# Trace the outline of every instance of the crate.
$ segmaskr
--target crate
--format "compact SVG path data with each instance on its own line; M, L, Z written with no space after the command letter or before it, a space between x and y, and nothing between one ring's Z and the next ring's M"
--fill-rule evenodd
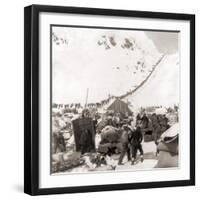
M151 135L145 134L144 137L144 142L149 142L153 141L153 136Z
M92 118L79 118L77 119L72 121L73 128L74 132L75 143L76 147L76 151L81 151L81 146L80 142L81 134L82 134L87 130L89 131L90 135L88 139L90 148L89 148L88 152L94 152L95 150L95 133L94 124Z
M148 142L153 141L153 138L152 131L146 131L144 135L144 142Z

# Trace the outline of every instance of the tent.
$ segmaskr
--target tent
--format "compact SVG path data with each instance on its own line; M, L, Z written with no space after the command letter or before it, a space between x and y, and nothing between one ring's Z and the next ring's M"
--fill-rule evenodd
M119 99L116 99L107 109L107 110L111 110L115 113L119 113L123 115L125 115L127 112L130 116L132 113L132 111L131 111L126 103Z

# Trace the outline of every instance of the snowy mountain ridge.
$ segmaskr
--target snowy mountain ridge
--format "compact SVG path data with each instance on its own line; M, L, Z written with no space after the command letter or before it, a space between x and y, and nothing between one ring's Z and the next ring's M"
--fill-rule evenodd
M180 79L179 72L180 68L179 67L179 56L178 54L175 54L171 55L165 55L164 57L159 64L155 69L151 75L142 86L131 95L130 95L123 99L125 101L131 102L133 107L152 106L156 106L160 105L165 106L171 106L179 104L179 83Z
M121 96L137 88L152 72L156 64L162 55L156 48L151 39L148 38L144 31L113 30L84 29L54 27L53 31L55 35L65 38L67 42L65 45L57 45L54 41L53 46L53 102L60 103L79 103L84 104L85 102L86 91L89 87L88 103L96 103L108 98L109 95L117 96Z

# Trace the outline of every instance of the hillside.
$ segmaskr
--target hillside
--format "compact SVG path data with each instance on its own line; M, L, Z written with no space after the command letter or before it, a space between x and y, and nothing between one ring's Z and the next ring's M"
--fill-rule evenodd
M69 28L54 27L53 30L53 82L53 102L58 103L85 103L86 90L89 88L89 94L88 103L96 103L108 98L109 95L118 96L126 94L139 86L149 75L152 71L155 64L160 58L162 55L157 50L153 43L146 35L143 31L111 30L107 29Z
M179 58L178 54L175 54L171 55L166 55L160 63L156 68L149 79L145 82L145 84L132 94L122 100L131 102L134 107L149 106L159 105L168 106L176 104L180 103L179 102L179 69Z

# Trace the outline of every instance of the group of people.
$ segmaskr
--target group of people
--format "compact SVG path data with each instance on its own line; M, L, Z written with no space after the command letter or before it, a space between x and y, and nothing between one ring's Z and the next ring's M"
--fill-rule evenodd
M170 126L169 121L165 114L157 114L155 113L147 115L145 112L141 114L139 113L135 118L132 116L125 115L123 118L119 115L115 115L107 118L107 125L113 126L122 130L121 132L121 136L120 141L122 148L119 159L118 163L119 165L123 164L123 159L126 154L129 162L130 160L133 165L136 161L137 153L139 150L141 161L143 162L144 157L143 159L144 150L143 152L142 142L145 136L147 135L151 135L152 140L154 141L156 146L158 145L161 134L165 132ZM159 152L157 147L156 156L157 156Z
M129 162L130 160L132 165L135 164L136 159L138 150L140 152L141 160L142 163L143 161L143 156L144 152L143 151L142 144L143 136L141 128L141 124L138 124L135 130L132 130L130 126L128 125L123 125L122 130L121 138L120 140L122 147L122 148L119 159L118 164L121 165L123 164L123 159L126 154Z
M135 164L137 156L137 152L140 151L141 161L143 161L143 154L144 154L142 145L143 137L143 125L145 122L145 117L141 117L140 122L135 120L133 115L129 115L128 113L123 114L119 113L108 112L106 117L105 118L104 123L101 124L101 128L97 127L98 129L102 129L102 130L104 134L103 141L101 141L101 145L107 142L112 144L110 148L108 148L108 153L109 155L113 153L112 149L110 149L111 147L115 149L119 148L112 145L117 142L120 144L120 154L118 162L119 166L123 164L123 159L127 153L128 162L129 160L133 164ZM110 139L106 138L105 134L106 129L111 135L106 137L110 137ZM105 129L104 127L113 127L113 129L109 128ZM112 139L113 137L113 141L109 141ZM102 134L100 130L99 132L101 134ZM118 138L119 136L119 139L115 139Z
M169 121L165 114L157 114L155 113L151 114L148 116L144 113L142 117L141 116L140 114L137 115L136 120L136 125L141 123L141 127L143 132L143 135L147 134L151 135L153 140L154 140L155 144L158 145L158 142L162 133L163 133L168 129L170 128Z
M170 127L168 118L164 115L153 113L148 115L144 112L141 113L139 113L135 116L127 113L123 116L119 113L108 113L106 117L106 122L102 127L108 126L112 126L120 130L120 137L121 149L118 164L122 166L125 155L127 155L128 160L134 165L137 159L137 153L140 152L140 160L142 163L144 159L143 157L144 153L143 149L142 142L146 134L151 134L154 141L157 146L158 142L161 135L164 132ZM65 142L63 135L61 131L53 134L53 153L60 152L58 151L64 152L66 151ZM90 148L88 144L91 137L91 133L87 130L80 136L81 153L90 152ZM98 129L98 124L99 115L94 115L93 121L94 127L95 132L100 133ZM81 118L87 118L91 116L90 109L84 109L82 113ZM157 150L156 154L160 153ZM102 130L102 128L99 129Z

